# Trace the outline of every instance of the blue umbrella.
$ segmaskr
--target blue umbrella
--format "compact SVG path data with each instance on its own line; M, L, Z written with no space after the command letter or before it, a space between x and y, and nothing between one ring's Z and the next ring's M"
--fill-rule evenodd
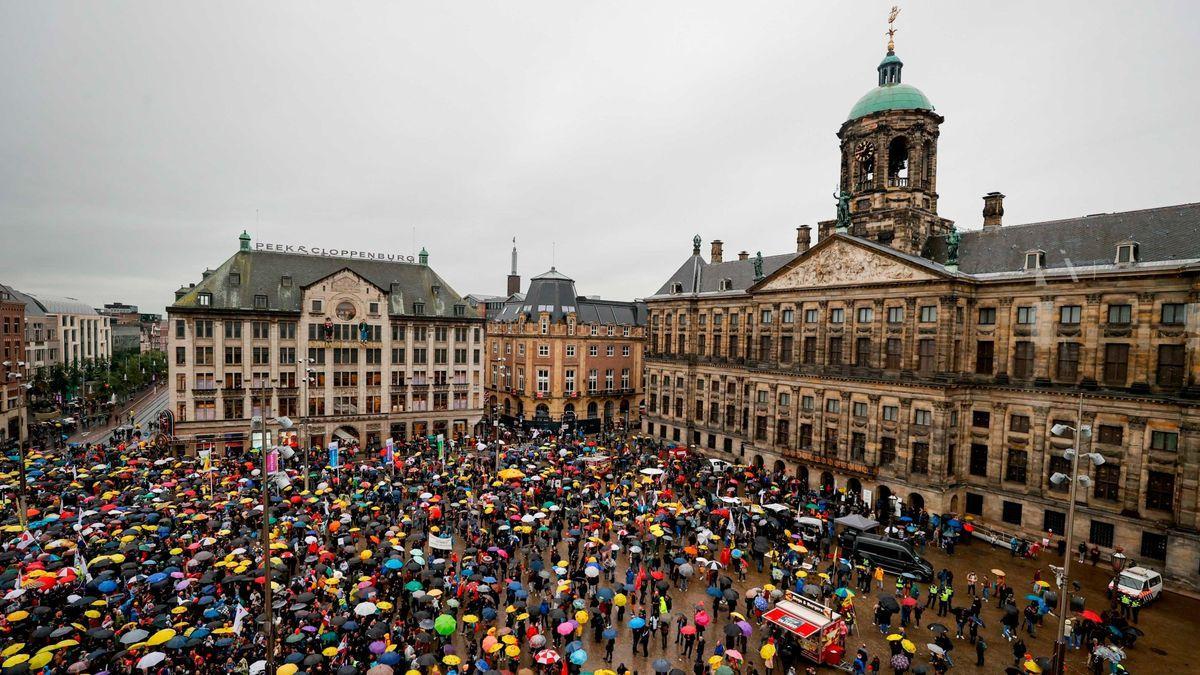
M586 662L588 655L586 651L580 649L570 653L569 659L572 664L579 666Z
M399 664L401 660L401 655L397 652L393 651L383 653L378 659L381 664L392 666Z
M645 626L646 622L644 618L638 617L633 617L629 622L629 627L633 629L639 629Z
M230 646L233 642L233 638L221 638L215 642L215 646L220 647L226 647Z
M150 584L155 584L163 581L169 578L167 574L163 572L159 572L149 576L146 581Z
M610 640L616 638L617 632L615 628L609 627L604 630L602 634L603 639Z
M719 598L723 596L721 589L716 586L710 586L707 590L707 595L715 598Z
M490 607L485 607L482 612L482 617L484 621L488 621L492 620L496 618L496 612L494 608Z
M583 645L582 641L576 640L567 644L564 650L565 653L569 654L582 649Z
M475 662L475 668L481 672L486 672L490 670L490 666L484 659L480 659Z
M206 628L197 628L189 633L187 637L194 639L202 639L206 637L211 634L210 629Z
M508 589L514 591L518 590L522 588L521 582L513 580L509 582L507 586Z
M482 579L483 582L489 584L496 583L497 579L496 578L491 576L487 576Z
M359 625L356 621L350 620L352 621L346 621L342 626L343 631L351 631L359 629Z
M97 588L99 592L107 594L115 591L118 586L116 582L112 580L104 580L98 584Z
M604 587L597 590L597 596L602 600L612 600L615 596L614 591L610 588Z
M403 563L400 559L394 558L390 558L385 561L383 566L387 569L392 571L399 570L403 567Z

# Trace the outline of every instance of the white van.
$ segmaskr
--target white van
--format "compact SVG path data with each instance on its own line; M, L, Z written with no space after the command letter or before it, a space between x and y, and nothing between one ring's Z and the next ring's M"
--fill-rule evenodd
M1163 584L1161 574L1149 568L1137 566L1123 570L1114 582L1110 582L1108 587L1110 591L1115 590L1125 595L1140 599L1144 605L1158 598L1161 593Z
M733 464L722 459L710 458L708 461L710 470L715 474L721 474L733 468Z

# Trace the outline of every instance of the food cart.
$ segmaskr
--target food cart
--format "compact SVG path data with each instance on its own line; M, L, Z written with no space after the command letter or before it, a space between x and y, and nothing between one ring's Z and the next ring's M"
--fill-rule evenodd
M768 622L778 628L775 632L781 636L781 652L790 652L814 663L836 667L841 665L844 650L839 641L844 620L840 614L818 602L789 591L763 616ZM792 649L786 649L789 642Z
M586 473L596 478L601 478L612 472L612 460L610 456L601 454L584 457L582 460L583 468Z

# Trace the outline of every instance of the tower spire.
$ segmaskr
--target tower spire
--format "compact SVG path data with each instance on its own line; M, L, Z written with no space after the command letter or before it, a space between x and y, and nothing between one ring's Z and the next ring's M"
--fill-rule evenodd
M899 6L893 6L889 12L888 21L888 29L886 33L888 37L887 50L888 54L894 54L895 47L894 44L894 36L897 30L894 26L895 21L900 11Z
M511 256L511 268L510 275L517 275L517 256L518 256L516 244L516 240L515 235L512 239L513 245Z

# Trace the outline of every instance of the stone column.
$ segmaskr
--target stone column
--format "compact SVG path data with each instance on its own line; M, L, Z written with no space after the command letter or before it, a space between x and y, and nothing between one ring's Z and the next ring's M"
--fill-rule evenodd
M1101 331L1100 325L1104 318L1100 316L1102 295L1098 293L1087 294L1086 303L1083 310L1081 339L1082 343L1080 353L1080 377L1082 383L1094 384L1099 380L1098 359L1098 348Z
M1145 450L1146 417L1131 416L1127 418L1129 431L1129 443L1123 461L1122 501L1123 511L1131 513L1140 513L1142 480Z
M1006 297L999 300L997 310L997 324L995 330L994 363L996 376L1007 375L1011 357L1010 349L1013 318L1011 315L1012 311L1012 297Z
M828 334L828 301L822 300L818 302L818 318L816 334L815 366L822 367L826 365L827 344Z
M876 299L873 303L874 320L871 327L871 335L873 354L869 365L874 368L884 368L884 363L887 334L886 333L886 310L882 299ZM876 406L872 404L872 415ZM875 397L874 402L877 403L879 397Z
M1046 460L1045 453L1052 450L1047 438L1047 419L1049 412L1049 406L1035 406L1031 424L1027 468L1027 479L1026 483L1029 494L1042 496L1046 479L1044 467Z
M1033 340L1035 347L1035 358L1033 374L1035 379L1050 379L1052 371L1051 366L1056 339L1055 322L1055 295L1042 296L1038 305L1037 318Z
M952 438L954 430L949 428L949 418L953 404L947 401L934 401L933 422L930 437L929 462L930 481L944 483L947 476L946 469L948 462L949 445L948 438ZM954 451L958 452L957 443ZM956 462L956 466L961 463Z
M1135 339L1132 343L1133 356L1130 360L1129 376L1128 383L1147 386L1151 379L1150 369L1151 353L1154 349L1152 341L1153 333L1152 328L1155 321L1154 310L1155 293L1139 293L1135 321Z
M917 367L915 353L916 336L918 323L917 318L918 309L916 299L910 297L906 299L904 329L902 337L901 362L901 371L915 371Z
M952 294L939 297L939 302L936 341L937 354L935 368L936 373L946 373L952 371L952 342L955 335L960 334L955 323L956 319L957 297Z
M840 392L840 412L838 422L838 444L837 455L839 459L848 460L850 457L849 447L850 443L851 393L847 391Z
M900 398L896 454L898 466L897 475L903 480L907 482L911 469L910 429L912 422L912 398Z
M999 487L1003 479L1004 471L1004 458L1007 447L1006 439L1007 427L1007 421L1006 416L1008 404L1003 402L992 403L991 416L992 425L989 431L988 444L988 474L987 483L995 487Z
M1181 468L1181 475L1177 513L1180 527L1194 530L1200 528L1200 474L1200 420L1189 419L1181 425L1180 432L1181 436L1179 446L1179 464Z
M865 463L871 466L879 466L879 430L880 404L881 396L877 394L868 394L868 423L866 433L867 438L865 454Z

